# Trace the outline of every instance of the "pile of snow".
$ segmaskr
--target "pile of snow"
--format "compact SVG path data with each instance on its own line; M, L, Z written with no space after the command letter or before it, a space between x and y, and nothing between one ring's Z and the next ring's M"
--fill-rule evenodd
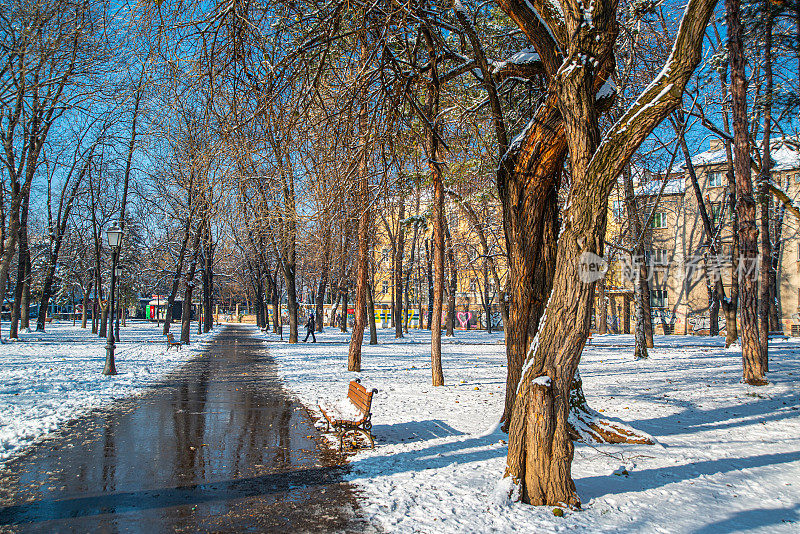
M198 337L193 332L191 345L179 351L175 349L167 351L164 337L155 323L129 321L128 326L120 328L122 341L116 344L115 358L118 375L103 376L106 340L92 334L90 330L56 322L47 325L46 332L21 333L19 341L6 341L0 348L0 463L38 438L58 428L61 424L93 409L105 406L117 399L140 393L181 364L195 356L214 335L213 331ZM7 324L3 324L3 333L7 336Z
M508 498L518 489L502 478L507 452L507 436L497 429L505 394L505 353L501 334L461 332L443 342L444 387L431 387L429 332L417 331L398 341L388 329L379 331L380 345L363 347L362 374L346 372L349 337L327 327L315 344L289 345L266 333L286 384L312 410L318 396L333 402L346 396L348 381L358 375L365 387L380 390L373 400L373 418L376 449L362 451L351 458L350 480L359 487L365 518L390 532L688 532L797 532L800 525L800 342L771 341L770 385L759 388L741 384L741 354L725 351L722 338L658 335L649 360L633 361L633 336L595 336L585 352L580 369L590 407L654 436L658 445L576 445L573 474L584 510L556 517L550 507L529 507Z

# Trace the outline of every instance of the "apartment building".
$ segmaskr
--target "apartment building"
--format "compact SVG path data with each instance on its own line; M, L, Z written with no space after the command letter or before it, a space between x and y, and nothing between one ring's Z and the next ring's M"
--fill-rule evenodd
M456 268L456 327L485 329L490 319L494 328L501 328L499 305L499 289L494 282L474 227L454 202L448 202L445 211L445 218L453 248L453 258ZM390 327L392 323L392 305L394 298L393 256L394 252L392 244L398 228L399 212L390 201L387 209L383 210L380 221L376 226L375 236L376 242L373 249L373 275L375 314L378 327ZM411 265L411 251L414 231L412 222L405 226L404 269L411 267L407 281L409 297L409 326L415 328L426 325L429 304L428 293L428 257L433 255L431 226L420 225L414 250L414 261ZM490 202L476 202L473 206L481 220L495 262L498 266L502 283L506 280L505 261L497 239L503 239L500 207ZM447 300L451 283L449 254L445 255L446 272L443 317L447 310ZM420 213L429 212L430 198L423 197ZM491 303L491 313L487 315L484 303L485 299Z
M726 295L730 295L731 279L732 214L727 202L728 186L726 177L727 157L722 143L713 140L708 149L692 158L700 191L699 200L687 172L669 176L665 181L663 177L639 172L635 191L640 210L653 215L644 234L645 258L632 258L626 253L619 253L613 260L607 283L612 296L615 291L630 298L632 290L631 268L638 261L646 261L650 271L651 305L654 326L656 333L677 334L707 333L710 325L709 306L710 288L720 276ZM800 224L796 217L773 198L773 209L770 218L772 235L777 237L777 277L779 290L777 297L783 329L786 334L800 335ZM796 139L772 141L773 182L784 190L791 199L800 201L800 152ZM627 219L621 186L612 197L612 221L609 225L609 240L618 239ZM719 254L710 254L709 241L699 210L699 201L704 203L715 233ZM740 273L758 271L758 265L736 262ZM724 331L725 315L720 313L718 325ZM629 239L622 239L621 243L630 245Z

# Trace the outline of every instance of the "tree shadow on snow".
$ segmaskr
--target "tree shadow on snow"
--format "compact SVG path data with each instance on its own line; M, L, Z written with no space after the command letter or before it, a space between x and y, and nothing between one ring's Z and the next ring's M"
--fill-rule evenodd
M629 421L630 425L657 436L661 436L731 429L766 422L771 422L798 417L798 412L794 409L798 402L798 395L793 392L783 394L775 394L771 397L743 403L727 405L705 410L696 407L695 402L672 398L666 399L653 395L642 395L641 399L660 404L667 402L681 406L683 410L677 413L655 418L633 420Z
M788 523L798 523L800 516L798 512L800 505L796 505L791 508L762 508L747 510L743 510L733 513L729 517L713 522L693 531L693 534L722 534L738 532L755 528Z
M708 475L782 464L800 461L800 451L767 454L736 458L725 458L657 468L631 471L628 477L618 477L611 475L605 475L586 477L574 480L579 493L586 501L606 495L653 489L677 482L693 479L703 475Z
M464 434L441 420L427 420L423 421L412 421L387 425L374 425L372 431L376 437L376 441L379 445L405 443L418 442L434 439L452 436L460 436Z
M506 440L507 436L499 430L488 434L464 439L456 439L419 449L409 450L386 456L371 456L352 461L351 465L356 472L367 472L368 476L387 475L416 472L475 462L485 461L507 455L507 446L498 440Z

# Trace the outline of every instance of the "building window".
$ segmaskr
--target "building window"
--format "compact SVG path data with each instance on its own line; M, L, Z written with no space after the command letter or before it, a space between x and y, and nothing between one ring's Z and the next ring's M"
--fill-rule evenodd
M653 215L653 218L650 223L650 228L667 228L667 222L666 213L662 212L658 212Z
M388 248L382 248L381 253L381 261L385 263L389 261L390 249Z
M722 202L712 202L711 206L712 224L718 227L722 211Z
M722 172L718 171L709 172L708 177L709 187L722 187Z
M617 220L621 220L623 218L624 208L624 203L620 200L614 200L612 203L612 209L613 215Z
M650 304L651 308L663 308L667 307L667 294L666 290L655 289L650 291Z
M450 213L447 218L448 220L450 229L453 230L457 229L460 224L460 221L458 213L454 211L454 212Z
M669 261L668 251L664 249L656 249L652 250L645 251L645 258L647 263L651 265L658 266L668 265Z
M793 175L793 179L794 183L800 183L800 173L797 173Z
M471 277L469 285L469 289L471 292L475 292L477 286L476 279Z
M383 295L387 295L389 291L389 286L388 281L384 280L381 283L381 292Z

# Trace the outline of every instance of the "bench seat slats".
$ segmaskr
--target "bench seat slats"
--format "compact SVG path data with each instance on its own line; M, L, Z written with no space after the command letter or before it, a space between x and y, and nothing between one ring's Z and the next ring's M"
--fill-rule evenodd
M329 426L337 430L340 440L340 451L342 446L342 438L346 432L356 431L364 433L372 444L373 440L370 430L372 425L370 421L371 415L370 411L373 394L378 390L367 391L365 387L355 380L349 382L347 398L344 405L323 407L319 405L320 410Z

